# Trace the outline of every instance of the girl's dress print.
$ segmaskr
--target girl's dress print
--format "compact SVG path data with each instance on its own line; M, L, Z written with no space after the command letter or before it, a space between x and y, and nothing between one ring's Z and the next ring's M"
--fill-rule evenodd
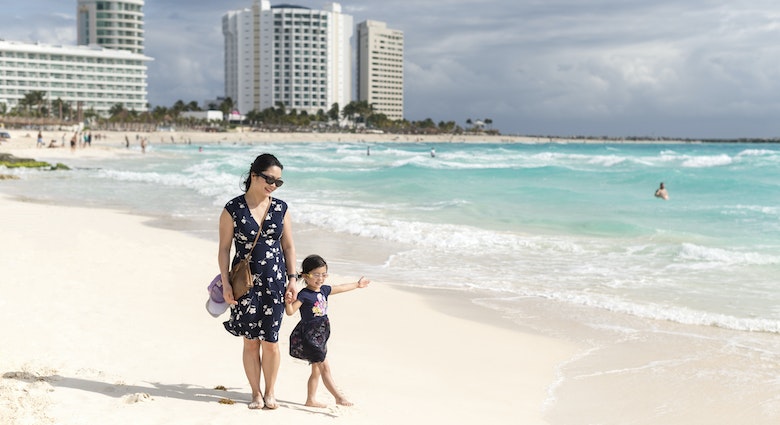
M302 304L299 310L301 319L290 335L290 356L309 361L309 363L317 363L325 360L327 352L327 344L330 334L330 323L327 314L327 299L332 290L332 286L322 285L319 293L306 288L298 292L298 299Z
M243 194L226 203L225 208L233 219L235 249L236 253L232 261L233 265L246 256L251 248L258 231L260 235L251 256L250 267L253 277L253 286L248 293L237 300L238 304L231 307L230 319L224 323L225 329L233 335L273 342L278 342L278 335L284 311L283 295L286 287L286 266L281 245L284 217L287 210L287 203L278 199L270 198L271 204L265 217L259 218L260 223L253 218Z

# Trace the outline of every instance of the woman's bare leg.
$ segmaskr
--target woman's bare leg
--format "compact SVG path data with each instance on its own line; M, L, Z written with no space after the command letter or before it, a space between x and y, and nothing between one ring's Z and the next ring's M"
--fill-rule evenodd
M261 409L264 405L263 396L260 390L261 370L261 366L260 349L261 345L259 340L251 340L244 337L243 356L243 361L244 369L252 391L252 400L249 405L249 409Z
M311 374L308 380L307 385L307 399L305 405L311 407L315 407L322 408L327 407L327 405L316 400L316 395L317 389L321 374L320 373L320 363L311 363Z
M263 359L262 366L262 371L265 377L265 407L269 409L275 409L279 406L276 401L274 388L280 364L280 355L278 343L263 341L261 342Z

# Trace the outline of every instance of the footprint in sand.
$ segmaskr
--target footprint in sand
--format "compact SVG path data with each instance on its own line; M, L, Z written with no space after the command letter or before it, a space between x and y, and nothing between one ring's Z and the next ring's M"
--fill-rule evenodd
M135 394L130 394L125 396L124 399L125 403L131 404L135 403L151 401L153 400L151 396L147 393L133 393Z

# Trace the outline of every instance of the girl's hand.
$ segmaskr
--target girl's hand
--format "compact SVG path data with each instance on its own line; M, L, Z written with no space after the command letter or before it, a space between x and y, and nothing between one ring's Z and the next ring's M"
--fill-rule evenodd
M357 288L364 288L370 284L371 282L371 280L367 278L363 277L361 277L357 282Z
M291 291L289 291L285 293L285 303L290 304L292 304L295 300Z

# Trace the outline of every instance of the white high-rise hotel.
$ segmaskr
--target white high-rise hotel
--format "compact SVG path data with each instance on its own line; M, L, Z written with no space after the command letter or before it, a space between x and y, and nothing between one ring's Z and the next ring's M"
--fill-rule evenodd
M291 5L271 6L269 0L257 0L251 9L228 12L223 18L223 33L225 37L225 95L231 98L241 113L275 107L278 102L282 102L288 107L314 114L321 109L327 111L334 102L342 107L351 101L351 55L350 40L353 31L352 16L341 14L341 6L337 3L331 3L322 11Z
M403 88L404 84L403 71L404 38L402 32L398 30L388 29L384 22L368 20L358 25L357 65L358 71L358 99L374 106L374 111L385 114L389 119L398 120L403 118Z
M49 45L0 40L0 104L13 109L29 92L42 91L49 103L59 99L71 105L74 110L92 110L105 116L113 106L121 103L125 109L141 112L148 110L147 91L147 63L153 59L143 55L143 0L104 1L90 0L79 0L77 9L78 23L78 46Z
M125 50L135 53L142 54L144 49L144 27L143 0L128 0L116 1L94 0L78 0L77 29L77 45L98 45L112 49Z
M327 3L322 11L288 4L272 6L269 0L255 0L252 8L228 12L223 17L222 25L225 42L225 96L232 99L237 109L242 113L274 107L280 102L288 108L313 114L320 110L327 111L336 103L342 108L360 95L353 92L353 37L354 29L352 16L343 14L340 3ZM401 118L403 113L403 78L402 32L395 32L395 36L400 36L401 52L394 51L391 59L397 61L393 68L396 72L392 88L386 88L379 103L375 103L375 110L396 119ZM380 97L367 97L360 100L379 101ZM392 112L384 110L385 103L391 104ZM396 90L392 95L386 95L387 90ZM364 71L373 75L376 69ZM394 99L389 103L385 101L387 97ZM357 73L363 73L358 64ZM368 79L374 78L366 73Z

